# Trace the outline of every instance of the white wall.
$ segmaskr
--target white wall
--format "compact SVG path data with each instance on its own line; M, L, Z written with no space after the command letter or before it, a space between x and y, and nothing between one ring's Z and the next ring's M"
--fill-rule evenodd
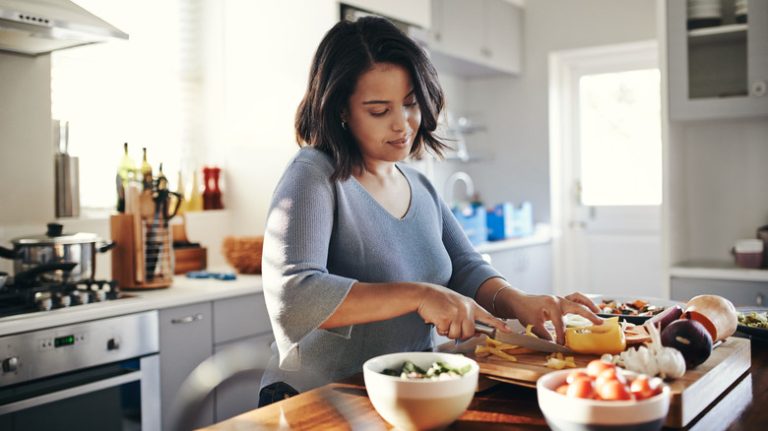
M218 12L224 17L223 26L213 30L219 34L211 39L221 41L218 46L209 47L210 92L208 101L212 111L207 118L215 123L206 143L207 153L206 159L223 166L226 176L225 204L232 212L232 233L240 235L262 234L272 192L286 164L298 149L295 139L293 123L296 110L306 88L312 56L322 37L338 19L339 7L335 0L309 1L290 0L277 2L255 2L248 0L228 0L211 3L222 8Z
M473 177L486 202L491 203L507 200L515 202L530 200L534 206L534 218L540 222L550 222L548 132L548 55L554 51L651 39L656 39L656 17L654 0L534 0L525 3L524 34L524 69L520 77L474 80L468 84L469 110L485 113L489 133L477 135L472 144L487 161L467 164L466 169Z
M50 56L31 57L0 52L0 225L24 222L41 222L51 219L54 215L54 149L52 133L50 103Z

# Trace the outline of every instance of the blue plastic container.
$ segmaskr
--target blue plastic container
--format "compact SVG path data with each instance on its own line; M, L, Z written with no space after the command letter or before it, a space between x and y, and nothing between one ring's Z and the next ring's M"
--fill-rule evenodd
M460 208L454 207L452 211L471 243L474 245L480 244L487 241L488 236L487 231L487 213L485 208L480 205L473 205Z
M520 206L516 207L510 202L504 202L490 209L487 215L487 220L488 240L495 241L511 238L532 235L534 231L532 212L532 206L530 202L523 202Z

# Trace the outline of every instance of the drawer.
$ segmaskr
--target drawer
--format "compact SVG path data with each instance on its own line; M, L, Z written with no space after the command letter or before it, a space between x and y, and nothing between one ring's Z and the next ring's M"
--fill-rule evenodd
M265 303L263 293L237 297L214 301L213 306L214 326L214 344L221 343L238 339L271 332L271 326Z
M671 282L671 299L685 302L694 296L702 294L714 294L727 298L736 306L766 306L768 298L768 283L756 281L741 281L687 278L672 277Z

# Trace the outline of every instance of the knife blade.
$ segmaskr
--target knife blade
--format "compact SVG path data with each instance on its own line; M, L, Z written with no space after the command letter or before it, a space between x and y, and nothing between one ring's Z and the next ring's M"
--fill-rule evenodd
M549 352L574 353L565 346L535 337L515 332L504 332L476 321L475 326L476 332L482 333L492 338L505 343L528 348L536 351Z

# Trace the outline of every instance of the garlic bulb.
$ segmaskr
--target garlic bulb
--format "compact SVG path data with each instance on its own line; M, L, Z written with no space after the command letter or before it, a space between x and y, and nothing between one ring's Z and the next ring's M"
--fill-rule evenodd
M657 328L652 325L644 325L651 337L651 343L647 346L641 346L635 349L629 349L618 355L618 361L615 357L611 358L613 362L618 364L629 370L653 376L659 375L663 378L677 378L682 377L685 373L686 369L684 357L677 349L662 346L660 335Z

